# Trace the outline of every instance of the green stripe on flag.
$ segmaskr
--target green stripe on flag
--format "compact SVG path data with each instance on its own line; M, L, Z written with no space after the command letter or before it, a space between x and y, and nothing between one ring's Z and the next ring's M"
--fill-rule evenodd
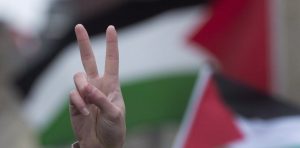
M156 126L164 122L180 122L182 117L191 93L197 75L196 71L192 73L190 73L167 75L162 76L164 77L159 77L138 81L122 84L122 91L125 99L126 109L126 121L129 133L131 129L136 126ZM67 103L55 120L53 120L52 124L42 132L40 141L44 145L63 145L74 142L74 138L70 123L68 108Z

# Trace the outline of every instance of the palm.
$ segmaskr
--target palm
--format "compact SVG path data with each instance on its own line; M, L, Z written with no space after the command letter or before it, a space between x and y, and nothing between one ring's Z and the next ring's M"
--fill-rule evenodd
M71 93L71 118L73 127L76 137L81 143L87 147L119 147L118 143L122 142L124 140L125 132L125 125L124 121L125 115L125 108L119 82L118 73L118 52L116 34L114 28L108 28L107 33L107 49L104 75L101 77L98 73L95 59L91 49L87 33L81 25L75 28L76 34L80 48L82 62L85 69L86 73L77 73L74 77L74 79L77 90ZM88 115L87 111L83 108L87 108L89 115Z

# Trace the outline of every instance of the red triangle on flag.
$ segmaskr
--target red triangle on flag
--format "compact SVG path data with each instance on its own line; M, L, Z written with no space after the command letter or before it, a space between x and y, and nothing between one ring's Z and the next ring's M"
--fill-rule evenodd
M202 95L197 99L201 99L197 105L194 116L191 120L191 127L188 127L188 131L186 139L184 142L184 148L214 148L218 147L223 146L229 143L242 138L242 135L239 130L235 123L234 116L231 111L227 108L220 97L219 92L214 81L210 77L204 89L205 89Z

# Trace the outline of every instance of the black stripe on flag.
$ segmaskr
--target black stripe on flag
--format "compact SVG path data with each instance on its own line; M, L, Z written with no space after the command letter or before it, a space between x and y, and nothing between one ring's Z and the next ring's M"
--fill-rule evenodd
M224 101L235 113L244 117L251 118L255 118L270 119L285 116L300 115L300 110L294 106L290 104L285 103L279 100L283 100L275 97L262 92L231 79L230 79L223 75L219 74L214 74L215 79L218 87L223 97Z

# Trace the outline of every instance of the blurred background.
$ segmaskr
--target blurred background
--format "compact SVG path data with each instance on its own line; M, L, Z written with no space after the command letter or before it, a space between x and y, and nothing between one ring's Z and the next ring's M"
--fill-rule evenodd
M202 82L200 73L209 62L217 73L252 90L245 92L230 85L217 86L224 98L234 98L235 92L228 97L228 89L232 87L238 94L239 101L221 101L237 120L243 119L259 121L264 123L264 127L275 120L288 119L293 118L292 123L300 123L300 90L300 79L299 48L300 0L243 0L175 0L171 1L163 0L47 0L12 0L8 1L0 0L0 147L13 148L68 148L75 140L72 131L68 111L68 94L73 88L73 74L83 70L74 32L74 26L79 23L83 24L89 32L100 71L104 66L105 44L104 32L107 26L111 24L117 28L119 36L120 60L120 77L126 108L127 139L124 148L134 148L199 147L199 145L189 145L185 141L178 145L178 131L191 112L186 112L192 106L188 104L193 94L198 91L197 83ZM300 127L289 124L280 125L276 122L273 127L282 131L292 131L299 134L285 133L284 137L269 137L275 133L263 130L268 146L263 141L243 135L232 141L213 142L204 147L271 147L281 138L285 146L300 146ZM252 124L245 124L253 137L261 131L255 121L256 128L252 128ZM214 107L209 106L205 115L210 117L212 112L218 114ZM245 145L233 144L237 140L244 140L249 138ZM227 84L227 80L217 84ZM256 101L244 101L249 98ZM215 126L222 127L222 122ZM183 139L190 139L186 134ZM226 137L228 133L220 133ZM295 139L290 141L285 138ZM207 126L207 129L215 127Z

